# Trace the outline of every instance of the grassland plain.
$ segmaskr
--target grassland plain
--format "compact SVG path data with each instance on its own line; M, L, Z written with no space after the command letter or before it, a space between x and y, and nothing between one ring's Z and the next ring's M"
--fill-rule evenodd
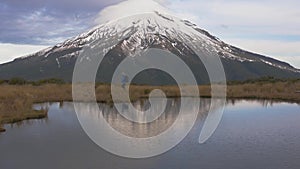
M72 85L63 83L57 84L43 84L39 85L24 83L18 85L13 84L4 83L0 85L0 132L6 131L2 126L9 123L16 123L24 120L44 118L47 117L47 110L41 110L37 111L32 109L33 103L54 102L73 101L72 96ZM266 80L262 80L239 82L230 82L227 87L227 98L234 99L262 99L291 102L300 103L300 79L296 80L272 80L268 79ZM150 93L153 89L160 89L164 91L167 97L181 97L178 86L155 86L129 85L131 102L142 98L147 98ZM112 102L110 85L102 84L97 84L95 87L97 102L103 102L110 103ZM211 97L211 89L209 85L199 86L200 97ZM185 96L194 96L193 94Z

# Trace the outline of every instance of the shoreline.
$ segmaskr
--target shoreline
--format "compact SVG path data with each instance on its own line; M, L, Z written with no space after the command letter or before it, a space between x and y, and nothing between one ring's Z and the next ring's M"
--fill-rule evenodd
M10 117L1 119L0 129L0 133L5 132L6 132L6 130L3 125L8 124L13 124L24 121L28 120L41 119L47 118L48 114L48 112L47 110L43 110L37 111L38 110L34 110L30 113L26 113L15 117Z
M19 122L24 120L35 119L39 119L47 117L47 110L36 111L31 108L35 104L49 102L80 101L89 101L84 98L77 100L73 100L72 95L72 84L46 84L38 86L28 85L12 85L2 84L0 87L0 132L4 132L3 124L6 124ZM278 102L287 102L300 104L300 92L296 92L300 90L300 80L296 81L290 82L273 82L255 83L233 84L227 85L227 94L226 99L229 100L239 99L254 100L268 100ZM136 101L139 99L147 99L150 93L154 89L160 89L165 93L167 98L173 98L180 97L180 92L178 86L144 86L130 85L129 89L131 101ZM112 103L111 93L110 85L98 84L95 88L97 102L106 103ZM211 90L209 85L198 86L201 98L211 98ZM189 97L198 96L191 94L185 96ZM122 96L120 96L120 101L122 101ZM120 91L123 88L119 87Z
M6 132L6 129L4 127L4 125L9 124L13 124L24 121L28 120L43 119L48 117L48 111L46 110L41 110L39 111L35 110L34 109L32 113L25 114L24 113L22 117L12 118L11 120L5 119L1 121L0 126L0 133L2 133ZM280 99L259 98L253 97L241 97L243 98L237 97L228 97L227 96L226 101L241 100L255 101L259 100L266 101L282 102L294 104L299 104L300 106L300 102L298 100ZM74 102L71 100L66 100L64 101L52 101L48 103L63 102ZM108 103L109 105L109 102L108 102L101 101L97 103ZM147 97L142 97L139 99L147 99ZM44 103L46 102L42 102L38 103L32 103L35 104L39 104ZM212 98L208 96L206 97L199 97L202 98ZM166 97L169 98L179 98L177 97Z

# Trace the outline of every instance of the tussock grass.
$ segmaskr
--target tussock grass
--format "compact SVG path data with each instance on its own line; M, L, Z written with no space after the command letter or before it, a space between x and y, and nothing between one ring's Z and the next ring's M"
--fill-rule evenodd
M288 82L258 83L245 84L233 85L229 85L227 91L227 97L230 98L245 98L264 99L277 100L295 102L300 103L300 93L297 92L300 91L300 81L296 81L292 82L288 81Z

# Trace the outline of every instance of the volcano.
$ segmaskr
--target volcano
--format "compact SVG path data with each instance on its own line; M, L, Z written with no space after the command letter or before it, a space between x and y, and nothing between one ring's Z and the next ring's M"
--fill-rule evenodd
M199 58L213 56L217 56L221 59L226 75L227 81L239 81L269 76L277 78L300 78L300 71L287 63L268 57L241 49L228 44L222 41L208 32L189 21L180 19L169 14L156 2L152 2L153 8L147 9L145 13L131 15L115 21L105 22L86 32L64 42L33 54L16 59L12 62L0 65L0 79L9 79L15 77L19 77L28 80L35 80L51 78L58 78L67 81L71 81L75 63L79 55L87 47L93 47L94 42L100 39L119 36L119 44L103 49L107 53L98 70L97 82L110 83L114 71L118 65L124 58L136 56L135 54L141 51L151 48L157 48L169 51L181 58L190 68L194 74L199 84L207 84L209 80L205 67ZM155 70L150 70L135 80L136 83L155 84L173 84L174 82L168 75L159 73ZM202 51L209 54L204 56L197 56L193 50L187 44L187 42L200 44ZM126 9L128 2L124 2L123 5L122 9ZM110 13L106 9L105 14ZM196 31L198 34L192 33Z

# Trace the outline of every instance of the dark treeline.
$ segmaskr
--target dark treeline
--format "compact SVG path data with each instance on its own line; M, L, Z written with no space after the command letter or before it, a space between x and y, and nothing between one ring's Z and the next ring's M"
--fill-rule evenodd
M1 84L18 85L26 85L30 84L34 86L38 86L46 84L67 84L71 82L65 82L64 80L55 78L44 79L35 81L29 81L22 78L14 77L16 78L14 78L7 80L1 80L0 78L0 86ZM258 78L254 79L250 79L242 81L228 81L227 84L230 85L252 84L259 83L263 84L264 83L269 83L284 82L295 83L300 81L300 79L281 79L269 76L267 77ZM96 83L96 86L106 85L110 85L109 84L105 83ZM132 84L130 85L145 86L149 86L147 85L142 85Z
M9 80L0 80L0 86L1 84L18 85L25 85L30 84L35 86L39 86L45 84L65 84L66 82L64 80L60 79L53 78L40 80L36 81L28 81L22 78L21 78L15 77L17 78L13 78Z
M270 76L266 77L258 78L254 79L250 79L243 81L231 81L227 82L228 85L232 85L249 84L256 84L256 83L260 84L269 83L284 82L295 83L300 81L300 79L281 79Z

